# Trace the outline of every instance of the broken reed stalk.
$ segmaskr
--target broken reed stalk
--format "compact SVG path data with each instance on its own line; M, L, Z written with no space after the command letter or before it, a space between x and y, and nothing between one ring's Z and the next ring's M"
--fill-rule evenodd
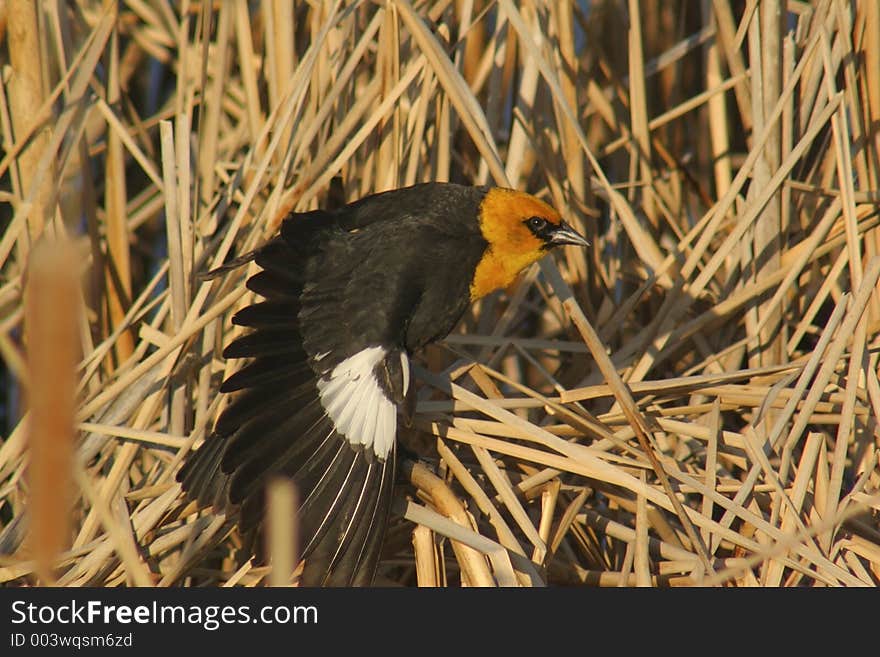
M413 531L413 544L417 583L418 587L439 587L439 578L437 570L437 558L433 532L427 526L417 525Z
M267 490L267 555L271 568L268 579L269 586L278 587L289 586L294 569L298 561L298 550L297 513L299 496L292 480L281 478L275 478L270 483Z
M7 34L10 69L7 89L14 139L19 143L24 143L26 135L30 138L17 157L17 175L22 197L30 199L32 204L27 217L27 231L23 232L18 240L19 258L25 258L30 247L42 233L45 226L52 218L53 210L51 205L53 176L51 170L43 173L40 181L39 164L48 143L51 130L49 125L39 126L50 117L39 113L44 100L43 62L37 6L32 0L9 0L6 10Z
M421 464L408 462L403 465L405 475L417 487L429 495L436 508L460 526L470 528L470 523L466 512L461 503L445 483ZM462 568L462 573L465 581L469 586L480 587L491 587L495 584L487 566L485 557L473 548L457 541L453 541L452 546Z
M59 554L69 545L71 525L71 475L74 435L75 368L79 360L78 321L79 312L78 269L70 244L44 241L31 251L28 271L25 324L28 368L27 402L30 463L28 470L30 521L29 546L36 558L40 578L45 585L55 583L54 564Z

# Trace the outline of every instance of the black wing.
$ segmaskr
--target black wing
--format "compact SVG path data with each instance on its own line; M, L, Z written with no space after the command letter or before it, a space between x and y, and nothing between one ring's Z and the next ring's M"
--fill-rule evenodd
M395 471L396 404L404 398L410 367L404 351L379 344L364 357L362 340L347 341L347 324L326 324L328 342L313 337L323 352L308 351L302 333L323 334L320 325L309 331L302 330L324 320L321 313L300 322L303 305L340 306L336 284L346 278L329 274L321 284L307 283L308 262L321 259L322 241L341 238L339 234L308 234L308 224L318 218L307 216L292 242L289 235L277 238L256 252L255 259L263 270L249 279L248 286L266 299L235 314L234 323L253 329L227 347L223 354L229 358L249 358L250 362L224 382L220 391L237 395L217 421L213 435L187 461L177 477L192 498L228 513L238 512L239 531L251 542L259 535L264 515L264 487L271 476L281 474L292 478L300 491L299 528L301 555L305 561L303 585L366 585L372 581L387 520ZM335 400L345 402L343 408L325 408ZM374 395L363 408L359 395ZM315 359L329 347L334 349L333 355ZM372 417L374 422L368 430L364 424ZM325 317L335 323L338 317Z

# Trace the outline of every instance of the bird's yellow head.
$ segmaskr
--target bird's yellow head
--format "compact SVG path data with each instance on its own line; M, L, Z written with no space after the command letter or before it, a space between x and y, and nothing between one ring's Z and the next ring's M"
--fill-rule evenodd
M476 269L470 289L471 300L476 300L495 290L510 285L519 273L545 255L547 251L555 246L566 244L588 246L588 242L563 221L558 212L546 203L526 193L504 188L491 188L486 194L480 206L479 219L481 232L488 245Z

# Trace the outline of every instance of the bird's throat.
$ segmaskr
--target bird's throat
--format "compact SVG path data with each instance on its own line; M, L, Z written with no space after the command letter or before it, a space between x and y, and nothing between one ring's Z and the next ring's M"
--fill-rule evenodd
M544 254L531 252L500 257L493 248L489 246L477 266L470 288L470 300L474 301L496 290L509 286L525 268L538 260Z

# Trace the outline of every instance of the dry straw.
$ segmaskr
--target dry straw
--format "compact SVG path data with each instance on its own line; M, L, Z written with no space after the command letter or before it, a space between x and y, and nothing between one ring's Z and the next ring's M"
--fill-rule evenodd
M511 289L481 302L445 342L420 356L420 397L415 427L400 438L423 462L405 461L378 577L378 584L441 586L876 586L880 581L880 290L880 10L877 2L789 1L782 16L771 2L648 3L540 1L238 2L53 2L7 1L3 40L0 278L0 350L5 364L0 443L0 584L283 586L296 569L295 495L281 483L270 494L266 560L248 561L233 524L185 501L173 476L186 454L205 440L225 402L216 387L234 366L217 355L236 334L230 314L253 299L243 286L247 266L207 281L200 274L258 245L275 231L284 212L326 206L391 187L433 180L514 185L542 196L588 234L593 248L545 260ZM40 245L66 239L76 256L60 262ZM82 357L72 381L68 372L73 353Z

